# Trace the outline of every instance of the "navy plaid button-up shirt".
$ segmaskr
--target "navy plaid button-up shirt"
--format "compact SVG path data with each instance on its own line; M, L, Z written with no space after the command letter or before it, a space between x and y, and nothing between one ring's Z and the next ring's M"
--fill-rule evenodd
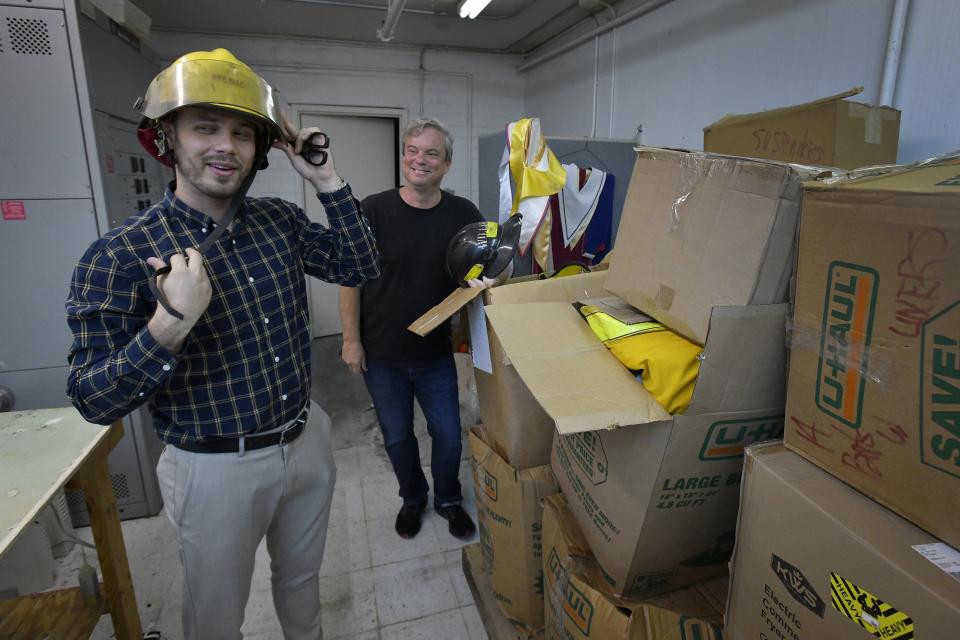
M185 205L168 189L161 202L133 217L95 242L77 264L65 307L74 339L69 352L68 395L86 420L107 424L149 401L158 435L168 443L202 440L212 436L235 436L273 428L293 419L308 400L310 388L310 330L305 274L352 287L379 275L378 255L372 234L347 186L335 192L317 194L327 213L329 228L311 222L297 206L279 199L246 199L232 226L204 256L213 291L210 304L175 356L154 341L146 326L157 305L148 285L148 256L169 257L200 244L215 224L210 217Z

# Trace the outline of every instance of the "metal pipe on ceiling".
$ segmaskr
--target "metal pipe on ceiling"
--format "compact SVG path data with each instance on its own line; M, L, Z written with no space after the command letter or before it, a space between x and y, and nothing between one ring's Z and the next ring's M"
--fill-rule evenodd
M530 59L518 66L518 71L523 72L533 68L584 43L621 25L643 16L655 10L672 2L674 0L652 0L627 12L605 24L566 43L557 48Z
M384 42L390 42L393 38L393 33L407 0L388 0L388 7L386 17L377 30L377 35L378 39Z
M355 9L362 9L381 11L382 7L349 0L289 0L314 4ZM441 11L412 8L404 8L402 12L407 13L438 17L458 17L456 11ZM479 15L476 20L501 20L514 18L519 12L508 15Z

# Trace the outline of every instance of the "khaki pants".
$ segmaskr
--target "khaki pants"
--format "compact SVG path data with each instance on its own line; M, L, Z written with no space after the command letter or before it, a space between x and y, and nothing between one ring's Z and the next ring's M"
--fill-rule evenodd
M234 640L242 637L240 631L251 586L256 549L265 535L271 561L272 595L285 640L321 640L319 578L336 472L331 448L329 416L312 401L309 419L301 436L289 444L239 453L193 453L166 446L156 468L168 518L176 530L184 573L182 611L184 640Z

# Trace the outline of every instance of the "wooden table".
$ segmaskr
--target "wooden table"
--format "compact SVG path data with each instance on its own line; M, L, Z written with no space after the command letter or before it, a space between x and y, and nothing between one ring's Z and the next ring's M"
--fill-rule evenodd
M31 595L0 602L0 640L24 640L33 639L68 640L88 638L102 615L111 614L116 636L122 640L139 640L142 636L139 616L106 457L123 435L122 422L108 426L89 424L72 407L40 410L0 413L0 556L4 553L63 485L84 490L102 575L101 598L93 604L85 603L78 587Z

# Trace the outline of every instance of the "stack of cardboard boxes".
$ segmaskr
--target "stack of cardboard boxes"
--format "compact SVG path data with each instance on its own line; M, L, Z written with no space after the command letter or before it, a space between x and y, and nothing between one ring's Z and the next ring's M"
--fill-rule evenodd
M659 640L689 638L854 638L865 631L886 638L954 638L960 623L960 555L944 542L960 547L960 215L960 164L941 163L844 182L811 167L709 153L639 148L609 270L562 278L516 282L485 291L471 303L471 325L482 425L471 432L484 565L499 606L524 637ZM611 297L612 309L626 302L703 347L692 401L682 415L669 415L603 345L571 303ZM798 114L828 113L832 158L895 158L897 115L873 108L864 115L836 97L798 108ZM426 331L480 293L463 289L425 316L416 330ZM794 277L801 201L799 278ZM729 601L725 590L731 552L734 556Z
M960 167L955 157L806 187L804 195L787 403L785 445L751 448L746 466L727 621L730 638L857 638L869 633L879 638L957 638L960 624L960 482Z
M681 638L686 624L704 639L719 631L719 599L707 597L711 577L724 582L733 545L744 445L782 436L785 396L787 303L802 182L817 172L781 163L643 147L637 158L609 270L568 277L514 283L485 291L473 335L475 358L485 350L489 362L475 370L483 425L471 435L478 500L478 515L491 585L504 613L529 636L545 623L530 604L547 591L545 636L549 638L661 638L650 630L666 624ZM703 346L699 375L690 405L683 415L670 416L630 372L607 351L571 303L614 295ZM541 472L548 465L566 501L545 516L529 507L551 491ZM418 329L423 332L477 293L465 290L426 315ZM528 558L518 561L516 545L525 539L540 556L546 572L531 583ZM504 492L509 486L526 506L524 515L503 513ZM582 537L576 571L568 571L563 542ZM589 623L575 617L602 610L612 612ZM515 587L512 593L495 584L498 575ZM583 595L579 605L568 601L577 592Z

